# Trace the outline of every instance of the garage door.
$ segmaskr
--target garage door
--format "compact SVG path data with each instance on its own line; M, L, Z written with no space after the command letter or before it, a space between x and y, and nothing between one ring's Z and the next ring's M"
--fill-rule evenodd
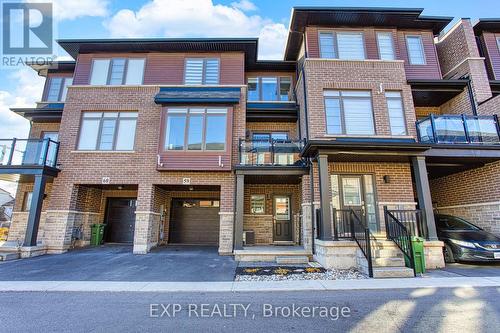
M217 245L219 237L219 199L172 199L172 207L170 220L169 243L195 244L206 245Z
M132 243L134 237L135 221L136 199L118 198L110 198L109 197L107 207L105 237L106 242L123 243Z

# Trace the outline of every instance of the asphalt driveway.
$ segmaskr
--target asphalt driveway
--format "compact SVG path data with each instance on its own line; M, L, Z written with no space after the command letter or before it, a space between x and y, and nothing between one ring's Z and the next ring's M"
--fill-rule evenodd
M105 245L97 248L88 248L75 250L59 255L48 255L21 260L0 262L0 281L44 281L48 280L57 281L168 281L186 282L207 281L233 281L237 262L230 256L219 256L216 247L188 246L171 246L158 248L146 255L133 255L131 246L121 245Z
M488 262L486 263L479 262L475 263L460 263L446 264L446 267L441 269L428 271L426 274L432 277L491 277L500 276L500 263L496 262Z

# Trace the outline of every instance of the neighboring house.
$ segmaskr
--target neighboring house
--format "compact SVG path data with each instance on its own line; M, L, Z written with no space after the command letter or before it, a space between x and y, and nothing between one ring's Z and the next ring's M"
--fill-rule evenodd
M33 109L12 109L31 121L32 127L23 159L0 167L0 173L29 175L19 185L9 240L24 239L25 245L36 245L37 237L52 254L66 251L70 246L73 229L83 226L84 244L88 244L92 223L107 223L105 241L131 243L134 253L148 253L153 246L172 243L217 245L220 255L235 255L238 260L272 260L281 255L313 256L327 267L348 267L356 264L357 243L366 252L367 236L375 247L402 222L411 232L425 237L427 267L432 268L443 266L442 243L437 240L432 207L472 218L474 222L497 232L500 195L500 144L496 104L495 81L488 82L484 60L480 57L471 23L464 19L447 34L440 36L452 17L424 17L419 9L375 9L294 7L283 61L257 61L257 39L170 39L62 40L58 44L76 60L45 66L31 66L47 79L41 102ZM264 247L249 247L250 242Z

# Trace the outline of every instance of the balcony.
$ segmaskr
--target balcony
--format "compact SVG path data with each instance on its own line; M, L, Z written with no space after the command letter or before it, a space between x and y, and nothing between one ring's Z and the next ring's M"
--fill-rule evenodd
M20 139L15 138L11 139L0 139L0 174L3 169L10 169L18 167L35 168L45 167L56 168L57 164L57 159L59 148L59 142L48 139Z
M500 144L500 129L497 116L478 116L456 115L437 115L431 114L430 116L417 122L417 132L418 138L420 143L441 144L469 144L492 145Z
M241 166L285 166L306 167L306 161L299 156L304 146L304 141L300 140L273 140L269 141L253 140L244 140L240 139L239 144L239 161Z

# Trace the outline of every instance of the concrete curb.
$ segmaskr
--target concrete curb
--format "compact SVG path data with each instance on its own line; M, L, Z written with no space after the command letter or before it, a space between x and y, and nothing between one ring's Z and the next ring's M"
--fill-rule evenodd
M243 282L132 282L110 281L0 281L0 292L95 292L259 292L282 291L309 291L350 290L403 289L428 288L488 287L500 287L500 277L455 277L433 278L418 278L414 279L408 278L378 279L350 280L311 280L289 281Z

